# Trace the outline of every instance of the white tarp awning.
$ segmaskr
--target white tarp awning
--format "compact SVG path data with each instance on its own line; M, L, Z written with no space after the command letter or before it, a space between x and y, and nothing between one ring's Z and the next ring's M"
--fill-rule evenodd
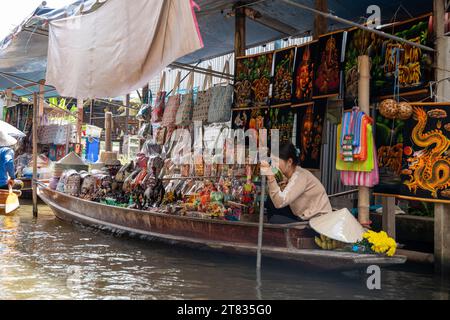
M110 0L97 10L87 15L71 17L50 22L46 84L54 86L60 95L82 99L112 97L124 95L144 86L156 75L172 62L203 47L203 43L199 31L192 0L133 0L132 2L120 0Z

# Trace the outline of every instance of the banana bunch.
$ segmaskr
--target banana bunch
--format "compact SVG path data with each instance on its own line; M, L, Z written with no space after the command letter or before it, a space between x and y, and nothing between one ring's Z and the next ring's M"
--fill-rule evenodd
M320 235L320 238L316 236L315 239L315 243L321 248L325 250L332 250L340 247L340 242L329 238L323 235Z

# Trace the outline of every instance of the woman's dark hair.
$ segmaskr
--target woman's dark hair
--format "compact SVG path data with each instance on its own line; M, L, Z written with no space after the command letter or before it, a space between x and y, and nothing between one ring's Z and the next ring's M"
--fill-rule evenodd
M300 164L299 153L296 147L291 143L285 143L280 145L279 150L279 158L285 161L287 161L290 159L292 159L294 165L298 166Z

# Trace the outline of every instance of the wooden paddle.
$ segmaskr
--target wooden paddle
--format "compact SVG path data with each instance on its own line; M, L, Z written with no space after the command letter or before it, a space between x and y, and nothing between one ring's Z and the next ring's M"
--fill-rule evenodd
M11 184L8 184L8 191L4 191L1 193L3 193L1 197L0 198L2 200L0 204L0 213L7 215L18 209L20 205L19 200L19 195L21 195L21 191L17 192L13 191L12 186Z

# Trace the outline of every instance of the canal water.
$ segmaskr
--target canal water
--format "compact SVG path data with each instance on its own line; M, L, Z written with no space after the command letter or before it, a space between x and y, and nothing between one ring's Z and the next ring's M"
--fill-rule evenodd
M264 299L449 299L450 286L439 277L434 275L431 268L410 265L385 269L381 273L381 290L367 290L367 273L358 271L340 273L305 270L298 266L264 259L260 282L256 281L255 259L187 249L169 245L124 237L119 237L96 230L58 220L46 206L40 207L39 219L33 219L30 205L25 205L12 217L0 216L0 299L225 299L229 300Z

